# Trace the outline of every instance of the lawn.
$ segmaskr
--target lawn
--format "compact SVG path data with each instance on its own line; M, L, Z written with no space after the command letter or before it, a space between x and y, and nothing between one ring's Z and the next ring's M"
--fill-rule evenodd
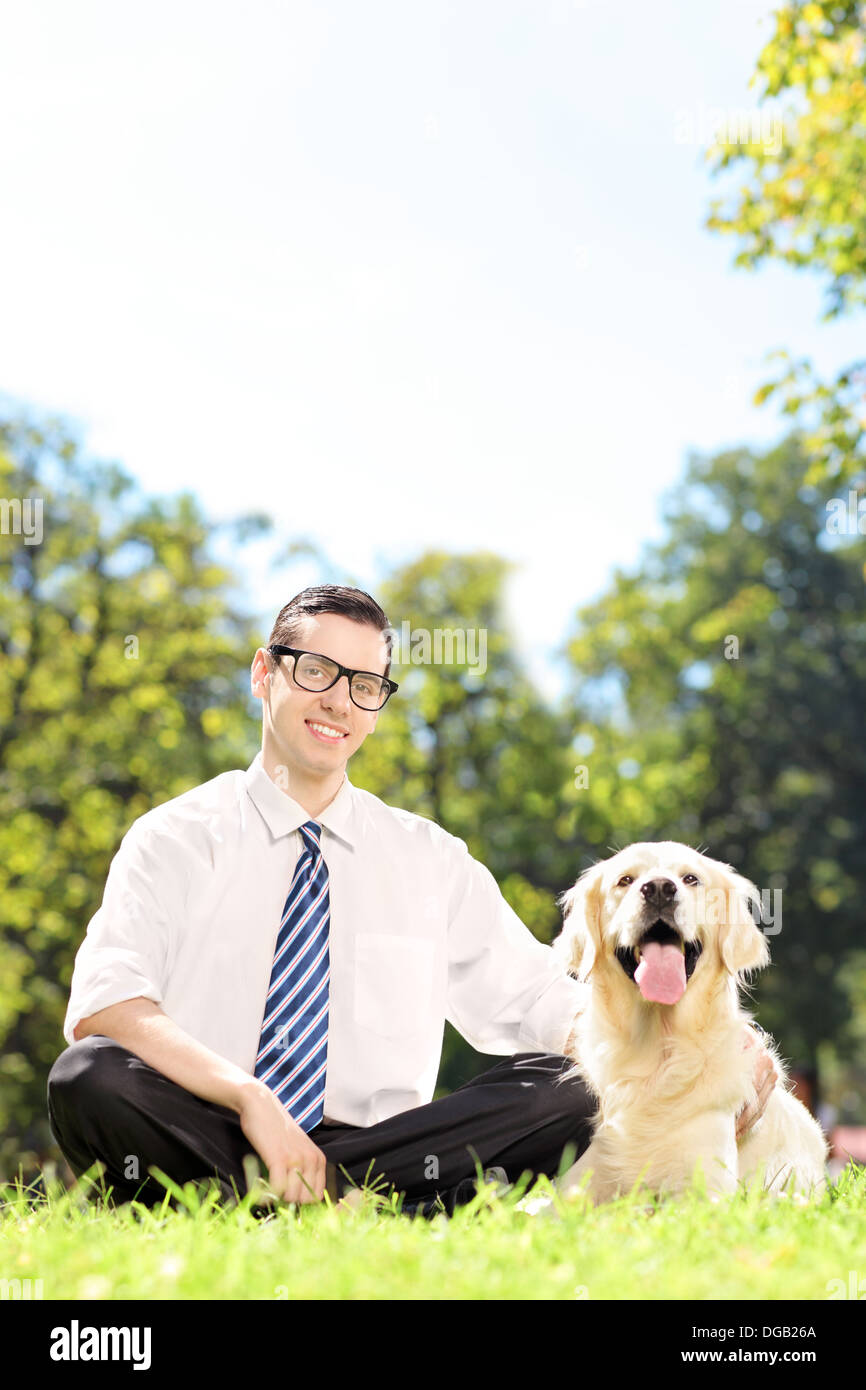
M849 1168L819 1201L808 1202L746 1190L717 1203L698 1192L657 1201L638 1193L598 1209L582 1198L550 1204L551 1184L540 1178L528 1194L519 1186L502 1196L489 1186L451 1218L413 1219L372 1192L365 1194L357 1210L336 1209L330 1202L296 1208L281 1206L265 1221L251 1215L247 1198L238 1205L222 1203L216 1188L173 1189L177 1206L116 1208L89 1203L48 1176L39 1195L17 1183L0 1189L0 1280L27 1280L44 1300L244 1300L299 1299L378 1300L417 1298L440 1300L829 1299L831 1292L850 1291L852 1270L866 1295L866 1171Z

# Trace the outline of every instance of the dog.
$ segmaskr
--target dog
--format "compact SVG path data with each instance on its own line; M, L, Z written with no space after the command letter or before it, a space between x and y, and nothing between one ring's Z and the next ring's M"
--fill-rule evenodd
M579 1016L572 1055L576 1065L564 1075L580 1074L599 1100L590 1147L555 1185L567 1197L582 1187L593 1203L608 1201L641 1183L659 1194L683 1192L702 1171L707 1193L721 1197L756 1179L768 1191L817 1195L824 1187L827 1146L821 1127L790 1091L781 1058L768 1046L779 1077L761 1117L737 1143L735 1119L745 1102L754 1101L754 1049L743 1048L750 1016L741 1007L739 991L746 973L768 965L769 949L749 906L760 898L756 887L731 867L681 843L636 843L588 869L559 900L564 912L563 928L553 945L569 973L590 985L587 1005Z

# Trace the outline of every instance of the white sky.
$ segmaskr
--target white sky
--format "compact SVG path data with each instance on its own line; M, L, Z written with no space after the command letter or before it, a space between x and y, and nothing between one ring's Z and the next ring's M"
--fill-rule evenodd
M549 652L564 639L571 613L659 532L658 497L681 474L687 452L776 438L779 417L748 405L767 350L783 345L829 370L860 355L859 324L820 325L820 284L777 267L753 275L731 268L734 244L702 229L714 185L704 170L700 140L718 107L731 112L755 103L747 88L772 7L751 1L464 0L460 3L148 0L148 4L0 0L0 389L15 399L72 415L93 455L120 460L150 492L193 489L214 518L269 509L285 537L311 537L373 593L387 569L428 547L496 550L521 564L511 595L513 619L537 677L552 691L558 683ZM248 599L267 629L277 609L303 584L325 577L302 563L269 574L259 548L250 556Z

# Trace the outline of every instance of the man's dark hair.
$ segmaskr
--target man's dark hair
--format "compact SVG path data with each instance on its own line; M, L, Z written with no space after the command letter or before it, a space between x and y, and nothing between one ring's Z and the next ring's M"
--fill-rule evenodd
M324 584L310 587L300 592L283 607L275 620L268 642L289 646L295 646L300 622L307 617L328 613L336 613L357 622L371 625L384 634L388 658L384 674L388 677L391 667L392 633L388 618L377 602L366 592L357 588L331 584ZM272 659L278 664L281 658L272 654Z

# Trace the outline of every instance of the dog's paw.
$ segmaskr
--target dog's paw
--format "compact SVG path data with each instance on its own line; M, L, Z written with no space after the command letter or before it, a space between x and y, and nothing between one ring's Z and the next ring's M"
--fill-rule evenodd
M543 1214L558 1216L555 1204L551 1197L545 1194L538 1195L527 1195L515 1204L515 1210L531 1216L535 1216Z

